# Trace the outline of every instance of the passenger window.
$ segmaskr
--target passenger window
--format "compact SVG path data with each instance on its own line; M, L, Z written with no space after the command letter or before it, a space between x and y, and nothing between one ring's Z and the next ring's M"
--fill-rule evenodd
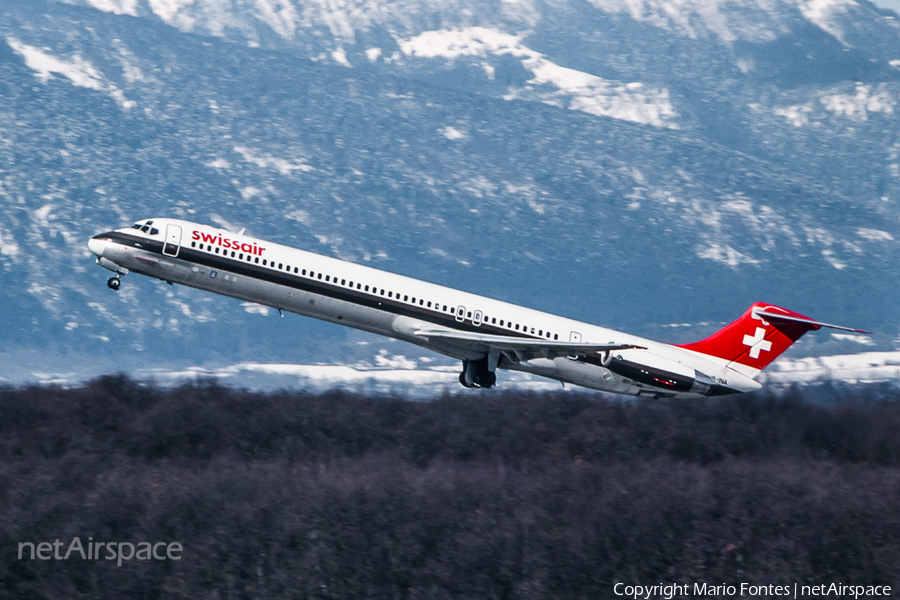
M504 326L504 320L500 320L500 326Z
M387 294L389 298L392 298L392 292L390 291L388 291L388 294Z
M325 281L328 282L330 282L330 276L328 275L325 276Z
M322 280L323 275L321 274L323 273L318 273L317 278L318 280Z
M262 262L263 266L267 266L267 260L265 259L264 258Z
M216 247L215 249L215 253L218 254L219 254L219 247Z
M496 324L497 321L496 318L492 318L492 324Z
M260 260L259 257L256 257L255 259L255 263L258 264L259 264Z
M346 281L345 279L341 279L341 285L346 285Z
M538 333L539 336L543 337L543 331L541 330L539 330Z
M517 324L515 324L514 328L518 331L519 329L519 325Z
M191 241L193 242L191 242L191 247L194 248L196 247L196 242Z
M404 301L408 301L408 295L404 295L404 298L403 296Z
M244 259L242 258L244 258L242 253L240 254L239 255L239 259L242 260Z
M364 289L365 292L368 292L369 291L369 287L367 284Z
M432 303L430 300L427 304L427 307L431 309Z
M231 257L234 258L236 255L235 251L232 251L231 253Z
M419 305L422 306L424 305L424 302L421 298L419 301ZM429 305L430 307L430 303L429 301Z
M558 334L554 334L554 340L558 340Z
M299 270L297 267L294 267L294 273L297 274Z

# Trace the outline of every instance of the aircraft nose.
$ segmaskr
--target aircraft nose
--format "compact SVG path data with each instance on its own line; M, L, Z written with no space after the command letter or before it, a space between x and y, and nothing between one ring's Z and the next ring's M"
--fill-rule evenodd
M88 246L90 251L98 257L102 257L103 253L109 242L105 239L101 239L102 235L97 235L99 236L95 236L88 241Z

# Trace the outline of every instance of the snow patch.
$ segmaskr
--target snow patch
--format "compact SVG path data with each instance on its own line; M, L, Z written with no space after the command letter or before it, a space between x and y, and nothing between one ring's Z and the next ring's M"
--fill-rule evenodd
M841 14L847 12L848 8L859 5L853 0L798 0L798 7L802 15L808 20L840 41L842 44L847 45L844 39L844 34L841 28L838 26L836 17Z
M102 11L119 15L125 14L132 16L137 16L137 0L86 0L88 4L94 8Z
M258 155L246 147L240 146L235 146L234 150L241 155L244 161L252 163L261 168L273 168L283 175L290 175L295 171L307 172L316 170L315 168L301 161L292 162L278 157L274 157L267 155Z
M228 221L219 215L212 212L209 216L210 221L226 230L227 231L235 233L241 229L241 228Z
M864 345L871 346L875 345L875 343L870 336L838 333L831 333L830 336L839 341L848 341Z
M730 267L735 268L743 264L760 264L760 261L738 251L726 244L713 243L706 247L701 247L696 250L697 256L701 258L715 261L726 265Z
M885 231L875 229L859 228L857 231L857 235L869 241L893 241L894 239L892 235Z
M416 369L418 365L417 361L409 359L402 355L389 355L388 349L381 349L374 359L377 366L383 368L410 370Z
M834 113L838 116L844 116L856 121L864 121L868 120L869 113L878 113L893 114L896 101L887 91L883 90L873 93L870 85L856 84L856 95L842 94L821 95L820 102L824 105L825 109Z
M74 55L71 61L62 60L37 48L22 43L14 38L6 38L7 43L18 54L23 57L27 66L36 72L36 77L45 83L55 74L64 76L77 86L107 93L115 99L123 109L127 110L136 106L136 102L127 100L124 95L114 84L105 82L103 74L88 61L83 59L79 54Z
M255 303L249 302L245 302L240 304L247 313L254 314L258 314L264 316L269 316L269 307Z
M11 234L6 234L0 229L0 255L7 256L14 258L19 256L20 252L20 248L12 238Z
M258 11L257 16L267 24L279 35L284 38L291 39L294 35L300 22L299 15L290 0L254 0Z
M204 164L206 166L217 169L228 169L232 166L229 161L223 158L217 158L212 161Z
M331 52L332 59L339 64L348 68L352 68L352 64L348 61L345 50L341 47Z
M785 11L781 4L765 0L749 3L742 3L731 0L590 0L592 5L605 12L617 14L627 14L636 21L647 22L654 26L693 39L714 36L728 45L739 40L751 42L771 42L790 31L793 15ZM837 24L838 16L857 4L852 0L788 0L797 6L803 17L839 40L843 43L843 32Z
M447 126L437 131L450 140L456 140L468 137L463 133L451 126Z
M900 379L900 350L891 352L872 352L790 360L782 358L771 365L761 378L767 383L811 383L833 381L863 382L895 381Z
M796 105L782 108L777 107L773 109L774 114L786 118L788 122L797 127L801 127L808 124L808 114L812 111L812 107L808 105Z
M147 0L153 13L160 17L164 21L171 24L180 10L185 7L189 6L194 3L194 0Z
M503 98L509 100L520 99L541 101L550 104L595 115L663 127L678 128L674 121L676 114L669 100L668 89L649 89L639 82L625 83L609 81L594 75L555 64L522 43L523 35L514 35L483 27L472 27L462 29L429 31L405 40L397 40L402 52L409 57L458 59L463 57L512 56L520 59L523 66L534 74L525 89L513 89Z

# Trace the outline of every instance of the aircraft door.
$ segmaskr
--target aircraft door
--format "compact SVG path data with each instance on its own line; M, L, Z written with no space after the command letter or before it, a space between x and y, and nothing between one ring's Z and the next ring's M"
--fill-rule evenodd
M483 314L481 310L477 310L474 312L473 319L473 325L477 326L481 326L483 318Z
M175 257L179 254L182 230L180 226L172 224L168 224L166 228L166 237L162 252L165 255Z
M460 305L457 309L455 319L459 322L463 322L465 318L466 310L464 306Z
M580 343L582 340L581 334L578 332L574 332L574 331L570 333L570 342L576 343Z

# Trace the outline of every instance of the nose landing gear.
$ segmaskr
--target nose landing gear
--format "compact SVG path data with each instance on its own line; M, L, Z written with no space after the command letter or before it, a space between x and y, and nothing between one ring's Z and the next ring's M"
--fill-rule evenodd
M119 290L121 284L121 280L118 276L110 278L107 282L109 288L115 291Z

